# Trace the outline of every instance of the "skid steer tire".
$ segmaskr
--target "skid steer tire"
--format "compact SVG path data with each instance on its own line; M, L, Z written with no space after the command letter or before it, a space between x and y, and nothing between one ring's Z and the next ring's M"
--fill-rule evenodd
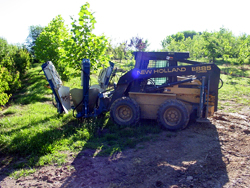
M114 101L114 102L111 106L110 113L112 120L117 124L121 126L128 126L137 124L140 118L140 110L139 106L136 101L128 97L123 97Z
M189 121L189 114L186 106L185 105L185 104L178 100L174 99L172 99L165 101L159 108L157 114L157 119L159 124L163 126L163 128L165 128L171 130L175 130L184 129L187 125Z

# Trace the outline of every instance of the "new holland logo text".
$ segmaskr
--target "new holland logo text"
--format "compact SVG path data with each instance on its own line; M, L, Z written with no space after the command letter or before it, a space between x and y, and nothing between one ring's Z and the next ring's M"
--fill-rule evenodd
M154 69L138 70L137 73L137 75L148 74L158 73L161 74L165 73L180 72L185 72L186 70L186 68L185 67L181 67L179 68L168 68Z

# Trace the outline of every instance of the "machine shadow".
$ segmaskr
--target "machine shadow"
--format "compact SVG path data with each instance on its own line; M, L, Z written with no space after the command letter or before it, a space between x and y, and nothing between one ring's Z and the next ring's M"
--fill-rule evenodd
M171 187L174 185L182 187L223 187L229 180L223 155L221 151L219 136L215 125L211 124L209 125L193 124L184 130L174 132L162 131L156 139L137 144L136 148L114 153L110 156L102 157L98 156L94 157L95 150L83 150L77 155L72 164L76 170L66 180L61 187L137 187Z

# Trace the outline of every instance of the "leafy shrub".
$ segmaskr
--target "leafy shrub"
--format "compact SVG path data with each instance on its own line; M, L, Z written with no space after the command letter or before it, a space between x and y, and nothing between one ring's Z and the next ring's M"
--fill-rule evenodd
M16 69L20 74L20 78L22 79L25 73L30 67L31 62L31 58L29 52L25 49L19 49L14 56L14 60L15 64L14 66Z
M21 84L21 79L24 75L26 70L29 68L30 64L30 56L28 52L24 49L20 47L12 45L9 45L5 39L1 38L0 39L0 105L2 105L6 104L13 93L15 93L18 88L20 88Z

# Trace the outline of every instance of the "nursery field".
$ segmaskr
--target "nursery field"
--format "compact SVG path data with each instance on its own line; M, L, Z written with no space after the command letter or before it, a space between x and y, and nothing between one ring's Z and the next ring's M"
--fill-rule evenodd
M118 128L109 118L109 114L102 118L79 121L72 116L72 112L62 115L58 114L52 102L51 91L47 86L47 82L43 73L39 73L41 66L36 64L29 71L25 78L25 85L0 112L0 187L92 187L170 187L174 188L181 187L248 187L250 183L250 70L249 66L236 67L227 65L220 65L222 72L223 87L219 90L219 111L212 117L210 125L191 122L186 129L174 132L163 130L158 126L156 121L142 121L135 127ZM75 78L64 84L71 87L80 87L80 78ZM96 82L94 76L91 80L92 84Z

